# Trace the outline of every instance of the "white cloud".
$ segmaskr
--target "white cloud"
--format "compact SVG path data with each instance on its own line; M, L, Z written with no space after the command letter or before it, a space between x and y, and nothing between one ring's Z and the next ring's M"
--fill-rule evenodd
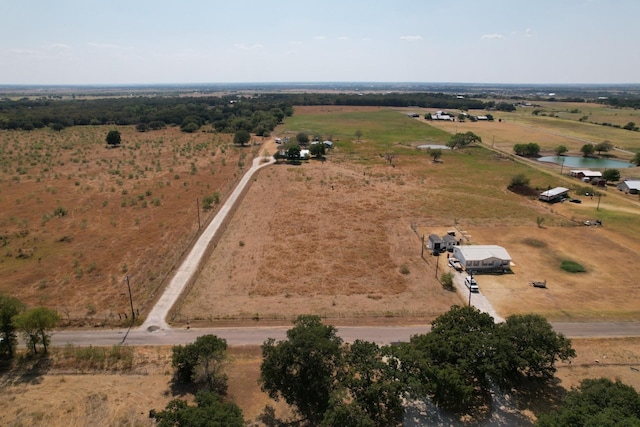
M525 31L525 37L533 37L533 30L529 28L528 27Z
M406 41L412 42L416 41L420 41L423 40L422 36L417 35L414 35L410 36L401 36L400 39Z
M494 33L492 34L485 34L480 37L483 39L500 39L505 37L501 34Z
M90 47L101 49L132 49L132 47L125 47L118 45L113 44L103 43L88 42L87 45Z
M9 49L12 54L23 56L41 56L42 54L41 52L37 50L29 49L13 48L15 49Z
M341 36L336 39L343 41L348 40L349 40L349 37L347 36Z

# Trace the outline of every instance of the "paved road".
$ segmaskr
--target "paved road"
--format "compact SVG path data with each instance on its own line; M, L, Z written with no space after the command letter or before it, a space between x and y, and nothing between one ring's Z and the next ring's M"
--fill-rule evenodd
M160 329L152 331L141 329L133 329L127 333L127 329L105 330L69 330L54 332L51 343L55 346L63 346L67 344L72 344L76 346L109 346L123 343L136 346L145 345L173 345L190 343L194 341L196 337L207 334L213 334L226 339L229 345L237 346L242 345L260 345L269 338L280 340L284 339L290 326L274 327L258 327L214 328L170 329ZM384 345L400 342L407 342L413 335L426 333L430 331L430 325L416 325L412 326L385 327L377 326L348 326L338 327L338 334L347 342L352 342L357 339L362 339ZM555 330L562 333L571 338L616 337L633 337L640 336L640 322L604 322L576 323L562 322L552 324Z
M170 310L198 268L210 242L239 198L250 179L257 170L276 161L272 156L265 162L263 156L253 160L252 166L245 174L234 190L196 242L191 250L173 276L170 282L142 325L140 329L169 329L165 320Z

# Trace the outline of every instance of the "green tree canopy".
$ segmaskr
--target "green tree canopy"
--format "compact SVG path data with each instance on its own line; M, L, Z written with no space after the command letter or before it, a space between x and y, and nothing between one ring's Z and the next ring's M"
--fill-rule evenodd
M603 141L603 142L596 144L595 143L594 149L599 155L603 152L607 152L613 149L614 148L613 144L609 141Z
M480 142L482 141L480 137L469 130L468 132L464 133L457 133L450 138L446 145L452 149L459 148L463 148L473 143Z
M358 142L359 142L363 134L363 132L359 129L358 128L355 132L355 136L356 136Z
M56 326L60 319L60 317L56 311L45 307L37 307L23 312L14 317L14 322L16 326L23 334L25 338L31 347L33 353L37 353L37 344L42 344L44 353L47 353L47 348L50 341L50 331Z
M17 343L16 325L13 319L25 310L25 306L21 301L14 297L4 295L0 295L0 358L7 358L9 359L13 357Z
M434 162L436 162L442 155L442 149L436 148L429 148L428 150L428 154L432 157Z
M538 157L540 150L540 146L536 143L529 143L525 144L515 144L513 149L516 154L520 156L527 157Z
M619 181L621 177L620 171L616 169L605 169L602 174L602 178L607 182L612 182Z
M631 160L631 163L635 164L636 166L640 166L640 152L637 152L633 157Z
M191 344L173 346L172 365L176 370L176 380L183 383L188 383L193 382L202 386L209 391L214 391L222 395L226 394L227 388L227 379L226 375L222 373L223 363L225 359L227 346L226 340L219 338L214 335L208 334L196 338L195 342Z
M337 336L336 329L332 326L323 325L318 316L300 316L294 322L294 327L287 331L287 339L279 342L269 338L262 346L263 360L261 366L260 382L263 391L267 392L272 399L282 398L290 405L294 406L304 419L313 425L319 424L325 412L329 408L331 395L338 389L342 375L341 368L343 364L341 351L342 339Z
M556 156L561 156L569 151L565 145L558 145L554 150L554 154L555 152Z
M310 154L318 158L324 156L326 152L326 147L324 143L323 142L319 142L311 145L310 150Z
M296 136L296 140L300 145L304 145L309 143L309 136L307 133L303 132L299 132Z
M561 407L558 411L540 416L536 424L539 427L550 427L585 426L591 427L640 426L640 394L632 387L617 381L613 382L605 378L583 380L579 386L568 392Z
M595 151L593 144L586 144L582 146L580 150L583 154L584 157L588 157L593 155Z
M195 398L196 406L190 406L186 401L178 399L171 400L163 411L151 411L150 417L154 417L160 427L244 427L245 425L241 409L234 402L226 402L218 395L214 393L201 391L196 394Z
M234 135L234 144L243 146L249 142L251 137L250 133L246 130L242 129L237 131L236 131Z
M119 131L115 130L110 130L112 131L109 131L106 137L106 142L109 146L116 147L120 145L121 143L121 135Z

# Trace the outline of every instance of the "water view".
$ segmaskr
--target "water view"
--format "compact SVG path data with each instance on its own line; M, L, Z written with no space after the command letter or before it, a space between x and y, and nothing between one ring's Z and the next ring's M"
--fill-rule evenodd
M636 165L624 161L601 158L590 158L566 156L548 156L539 158L538 161L543 162L549 162L565 166L566 167L589 168L626 168L633 167Z

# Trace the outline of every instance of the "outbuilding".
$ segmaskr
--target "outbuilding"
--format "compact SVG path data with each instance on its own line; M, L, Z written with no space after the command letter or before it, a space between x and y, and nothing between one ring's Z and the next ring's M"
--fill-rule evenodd
M639 194L640 192L640 180L624 180L624 181L618 184L617 187L620 191L623 191L628 194Z
M463 246L455 246L453 249L453 256L457 258L466 271L505 271L510 270L511 262L511 258L508 252L503 247L495 245L465 245Z
M553 203L560 201L568 197L568 193L569 189L562 187L558 187L551 189L544 192L539 195L539 200L548 202Z
M435 252L440 252L444 250L444 247L442 239L436 234L430 234L428 237L427 248Z
M602 177L602 172L598 171L586 170L570 170L570 176L575 177L585 182L589 182L593 179Z

